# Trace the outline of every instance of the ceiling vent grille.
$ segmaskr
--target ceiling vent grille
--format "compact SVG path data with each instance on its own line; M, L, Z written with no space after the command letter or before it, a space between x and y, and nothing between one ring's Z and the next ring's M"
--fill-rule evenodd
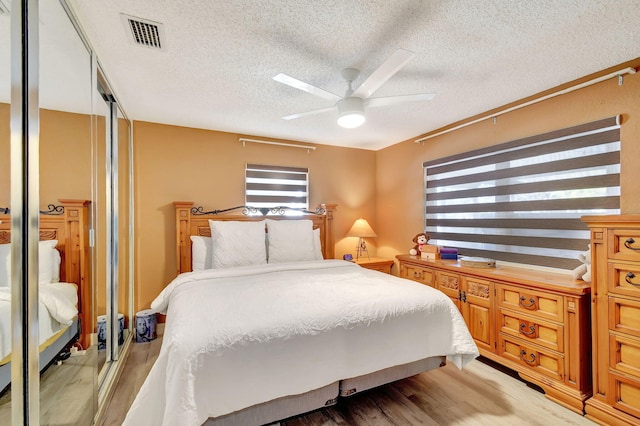
M124 24L126 26L134 44L145 47L157 49L162 49L164 46L164 31L163 24L156 22L122 14L121 16Z

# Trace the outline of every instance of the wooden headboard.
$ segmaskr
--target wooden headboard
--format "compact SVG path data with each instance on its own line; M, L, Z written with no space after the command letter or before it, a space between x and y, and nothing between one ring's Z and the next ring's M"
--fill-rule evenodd
M176 219L177 273L190 272L192 268L191 247L190 236L211 236L208 220L239 221L259 221L267 218L277 220L298 220L303 219L312 220L314 229L319 229L323 256L326 260L334 258L334 244L332 227L333 215L336 205L328 204L320 206L317 213L308 212L300 216L287 216L277 209L253 209L243 206L222 210L204 211L203 207L194 207L194 202L174 201ZM248 215L249 210L253 213L261 213L261 215ZM231 212L244 211L244 214L235 214Z
M91 277L89 263L89 224L88 207L91 201L85 200L59 199L59 205L49 205L49 210L40 214L40 240L58 240L56 248L60 251L61 257L60 280L64 282L75 283L78 287L78 305L79 317L82 329L81 342L83 346L88 342L92 330L91 317ZM11 242L10 221L10 214L0 214L0 244L5 244Z

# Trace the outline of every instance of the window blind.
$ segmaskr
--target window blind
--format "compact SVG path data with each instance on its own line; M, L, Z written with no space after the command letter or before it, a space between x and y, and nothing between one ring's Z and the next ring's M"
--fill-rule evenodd
M572 269L579 265L578 254L587 250L590 237L588 227L579 219L583 215L620 213L620 128L618 116L597 121L424 163L425 193L425 232L430 235L430 243L458 248L461 255L487 257L498 260L566 269Z
M245 177L245 205L258 208L267 207L269 208L281 206L301 209L308 209L308 168L302 168L264 165L250 164L246 164Z

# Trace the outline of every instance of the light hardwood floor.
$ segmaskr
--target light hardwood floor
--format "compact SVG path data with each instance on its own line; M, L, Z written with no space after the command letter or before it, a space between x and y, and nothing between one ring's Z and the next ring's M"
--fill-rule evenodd
M569 425L595 425L589 420L546 399L543 394L530 387L526 383L476 359L461 371L451 364L444 367L431 371L343 399L336 406L320 410L280 422L282 426L316 425L321 426L341 425L368 426L401 425L534 425L546 426ZM125 365L124 370L100 426L109 426L121 424L137 392L158 354L161 344L161 336L152 342L134 344Z
M97 405L97 350L95 346L88 349L84 356L72 357L58 365L54 364L50 366L40 375L40 426L90 425L93 420ZM8 389L0 398L0 425L11 425L11 393Z

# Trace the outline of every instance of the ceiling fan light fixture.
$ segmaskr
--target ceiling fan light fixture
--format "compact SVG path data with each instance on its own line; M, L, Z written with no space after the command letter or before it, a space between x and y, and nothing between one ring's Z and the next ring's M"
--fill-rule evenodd
M363 124L365 120L363 100L357 97L348 97L337 102L339 116L337 121L340 126L344 128L356 128Z

